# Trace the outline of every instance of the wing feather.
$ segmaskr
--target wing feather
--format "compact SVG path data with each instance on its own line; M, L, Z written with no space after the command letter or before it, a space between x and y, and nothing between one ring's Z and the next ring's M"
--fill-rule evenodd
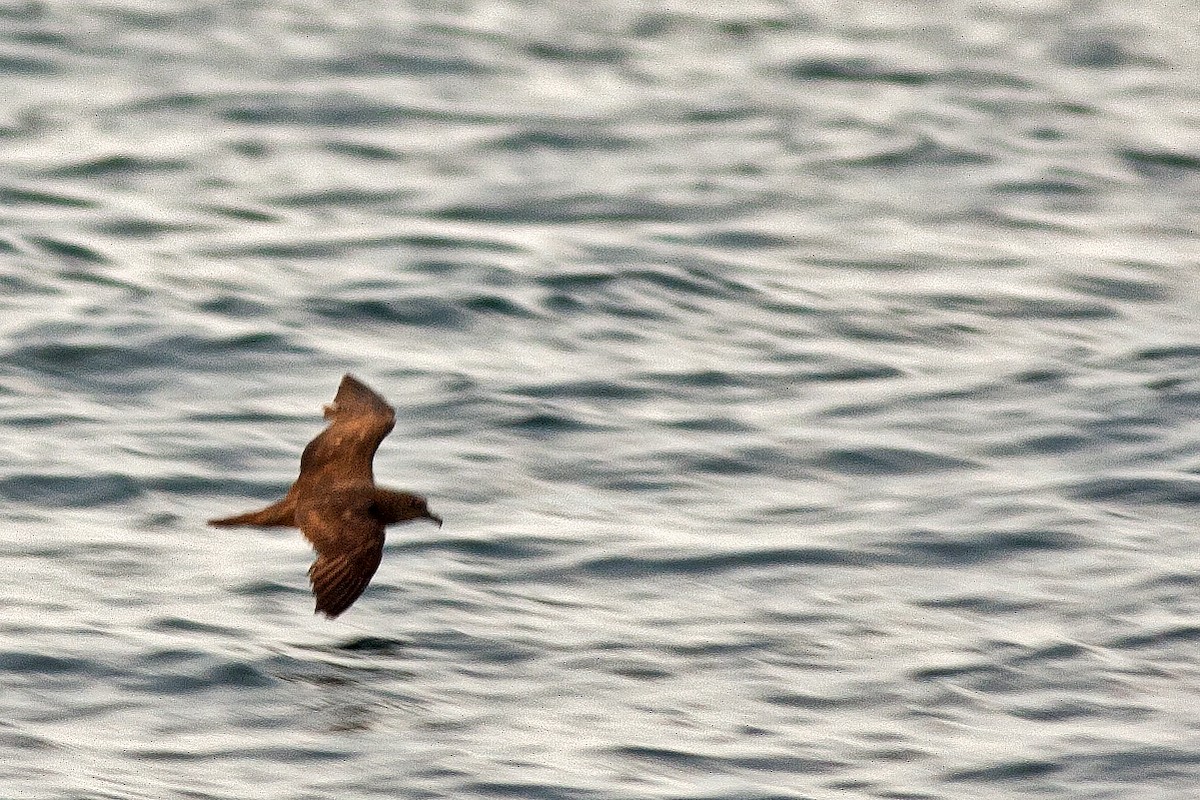
M346 495L325 498L301 510L301 530L318 554L308 572L316 603L315 610L331 618L338 616L352 605L367 587L381 562L384 540L385 523L368 513L369 503L352 501Z
M326 407L325 416L332 421L330 425L308 444L302 454L300 474L295 484L302 489L323 484L373 482L372 459L381 442L394 429L395 410L379 395L353 376L345 375L332 404Z

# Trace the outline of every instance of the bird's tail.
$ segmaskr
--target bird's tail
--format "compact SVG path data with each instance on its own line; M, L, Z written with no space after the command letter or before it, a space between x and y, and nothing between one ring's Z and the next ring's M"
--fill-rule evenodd
M231 526L274 526L297 527L294 519L295 511L295 502L292 498L288 497L280 501L260 510L208 521L209 525L222 527Z

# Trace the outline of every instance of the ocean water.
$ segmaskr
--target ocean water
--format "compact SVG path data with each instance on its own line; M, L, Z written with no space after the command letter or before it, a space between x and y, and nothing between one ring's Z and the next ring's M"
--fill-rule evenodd
M69 800L468 798L726 800L857 798L1195 798L1200 792L1200 561L1194 541L1200 493L1200 95L1193 5L1098 2L696 3L416 2L17 2L0 3L0 616L0 797ZM209 529L205 519L254 508L284 492L344 372L355 373L397 406L398 423L375 459L379 481L423 493L447 524L392 527L382 566L363 598L336 622L314 616L305 574L312 553L295 530Z

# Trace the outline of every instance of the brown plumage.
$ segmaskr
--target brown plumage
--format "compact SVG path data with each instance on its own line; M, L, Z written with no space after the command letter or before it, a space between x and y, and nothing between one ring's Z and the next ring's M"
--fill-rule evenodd
M421 518L431 519L441 525L442 519L429 511L425 499L414 494L375 487L371 462L378 447L394 426L394 409L379 395L350 374L343 377L332 405L325 406L325 416L332 423L304 448L299 475L283 499L259 511L208 521L213 526L282 526L299 528L318 554L308 572L318 611L333 619L349 608L365 589L381 562L385 527L389 524Z

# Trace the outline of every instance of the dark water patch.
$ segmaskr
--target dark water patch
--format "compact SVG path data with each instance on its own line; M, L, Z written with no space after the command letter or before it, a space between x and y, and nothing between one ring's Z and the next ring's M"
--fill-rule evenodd
M687 418L668 421L661 424L668 428L685 431L719 433L741 433L756 430L752 425L727 417L715 416L702 418Z
M1182 624L1155 631L1137 633L1114 638L1107 642L1106 646L1116 649L1125 650L1139 650L1167 646L1179 643L1184 644L1189 644L1200 640L1200 625Z
M1110 319L1120 316L1120 312L1111 303L1099 303L1067 298L1053 298L1009 297L992 304L986 313L1000 319L1019 319L1076 320L1095 320Z
M100 206L98 202L88 199L70 195L60 192L11 186L9 187L0 187L0 204L8 206L33 205L43 205L61 208L96 208Z
M610 672L615 675L637 681L659 681L676 676L675 673L657 667L640 664L627 663L611 667Z
M946 73L946 79L958 88L985 89L1002 89L1023 92L1035 89L1036 85L1033 81L1013 72L1004 72L968 65L951 67ZM978 95L958 100L969 107L982 107L986 101L986 95ZM1005 109L1010 107L1001 101L1000 106ZM984 107L995 108L989 104Z
M88 246L51 237L31 236L27 240L49 253L70 262L80 262L92 264L104 264L109 262L108 258L98 251Z
M603 480L597 485L607 491L625 493L641 493L666 492L686 485L685 481L673 478L664 478L656 473L639 475L632 473L626 473L618 477Z
M851 449L831 449L817 458L817 465L840 474L877 476L890 475L914 475L972 468L976 466L973 462L927 451L896 447L865 446Z
M755 230L731 228L708 233L698 239L698 243L717 248L741 251L758 251L794 247L798 241L794 238Z
M1064 769L1065 765L1059 762L1051 761L1018 759L989 766L953 772L945 776L947 780L958 782L1004 782L1021 781L1053 774Z
M16 429L35 430L51 428L78 423L87 423L95 421L83 416L64 414L43 414L39 413L27 416L0 417L5 426Z
M721 657L735 655L769 652L778 649L780 645L778 641L763 637L744 640L730 641L710 641L694 644L668 646L664 650L673 655L691 659L699 657Z
M577 572L596 577L633 579L667 575L706 575L745 570L769 570L786 566L866 566L871 559L865 554L852 550L810 547L806 548L779 548L728 553L685 556L608 556L587 560L563 572Z
M1046 384L1057 384L1066 380L1071 375L1063 370L1044 368L1037 368L1014 373L1011 378L1012 382L1020 384L1029 384L1033 385Z
M1019 437L1014 441L1005 443L987 448L988 454L1000 456L1017 456L1031 454L1060 455L1080 451L1094 444L1093 439L1080 434L1060 433Z
M272 204L280 207L301 209L316 208L324 210L339 208L367 208L375 206L392 204L406 197L409 193L390 190L371 191L364 189L332 188L318 191L297 193L279 196L272 199Z
M1118 312L1111 303L1100 303L1069 298L1026 297L1013 295L1005 296L987 296L939 293L910 298L914 306L927 305L943 310L970 311L990 318L1001 319L1030 319L1075 320L1105 319L1117 316Z
M150 293L147 289L94 268L87 266L86 262L77 262L59 272L57 276L66 282L120 290L124 291L140 300L150 298Z
M1033 179L1006 181L995 184L992 189L999 194L1025 195L1047 197L1064 197L1077 198L1094 196L1098 194L1097 188L1078 178L1074 179L1063 177L1041 177Z
M57 656L25 651L0 651L0 673L8 673L16 675L76 675L86 677L90 679L110 675L112 671L100 662L93 659L69 656Z
M505 135L492 141L491 146L496 149L517 152L544 150L552 150L568 152L583 152L597 150L621 150L634 145L633 139L602 133L590 129L569 132L549 130L526 130Z
M898 563L928 566L937 565L961 566L978 564L1020 556L1033 552L1075 550L1084 543L1077 535L1061 531L1039 530L987 531L963 534L954 534L940 531L920 530L904 535L909 541L889 549Z
M1142 360L1154 362L1159 361L1180 361L1189 366L1195 364L1200 358L1200 345L1180 344L1146 348L1135 352L1133 356L1135 360Z
M463 307L472 312L484 315L494 315L508 317L516 319L534 319L541 315L505 297L495 294L481 294L466 298L461 301Z
M657 385L692 387L706 389L739 387L754 383L761 383L761 378L744 373L713 369L697 369L683 372L654 372L639 374L638 379Z
M786 74L794 79L804 81L835 81L875 83L914 87L925 85L939 79L938 73L927 70L884 63L878 60L865 57L818 57L799 60L785 68Z
M140 383L152 385L162 380L161 370L186 364L191 368L205 368L220 372L228 371L234 363L261 358L309 353L276 334L257 333L222 339L209 339L188 335L158 340L149 339L129 345L78 343L32 345L20 348L8 354L9 362L40 373L103 385L132 389ZM125 338L140 338L136 335Z
M721 760L733 769L799 775L824 774L845 768L845 763L827 759L817 759L798 756L772 755L768 756L752 756L726 757Z
M315 297L305 301L306 309L318 316L342 325L358 323L381 323L417 327L461 329L470 325L470 317L462 311L456 303L440 297L429 296L409 297L382 299L369 298L349 299L330 297Z
M942 143L927 137L918 137L915 141L894 146L869 155L853 156L832 160L831 164L850 168L891 170L936 167L980 167L992 164L997 158L991 154L977 150L969 150Z
M319 239L302 240L298 238L292 241L268 241L241 243L234 245L221 245L204 248L202 255L215 258L254 258L304 260L336 260L344 257L349 247L348 242Z
M485 639L454 631L442 633L434 633L422 635L414 640L412 647L418 650L430 650L452 654L455 659L461 658L473 664L513 665L535 660L545 655L542 650L503 639Z
M623 283L628 280L636 281L670 292L674 301L678 295L688 295L707 298L735 298L759 302L760 292L746 283L732 279L718 270L693 264L666 264L653 268L643 268L623 270L617 273L618 279Z
M618 279L617 272L593 270L569 272L565 270L543 276L540 280L541 285L550 289L567 292L588 292L592 290L605 287Z
M0 748L16 751L35 751L52 752L62 749L59 744L50 739L19 731L0 728Z
M5 294L13 298L25 295L37 295L46 296L59 294L61 288L48 281L42 284L35 283L27 277L14 274L0 275L0 289ZM0 240L0 253L4 253L6 249L4 243Z
M390 543L386 545L386 552L439 553L463 556L484 560L522 560L539 558L555 550L555 542L529 537L514 537L503 539L489 540L474 538L451 538L421 541L400 541L395 544Z
M1140 588L1156 593L1160 590L1165 590L1172 596L1178 596L1179 592L1189 593L1200 587L1200 573L1175 572L1168 570L1163 571L1144 581L1140 584Z
M242 583L230 587L229 591L240 597L251 597L264 598L309 596L310 592L307 587L291 586L268 580L260 579Z
M647 388L625 384L614 381L606 381L585 379L577 381L567 381L556 383L513 388L515 394L526 397L540 399L560 399L565 398L603 400L637 400L651 396L652 392Z
M844 363L839 365L829 365L802 372L797 375L797 379L804 382L821 383L835 383L884 380L903 376L904 372L898 368L882 365L866 363ZM772 360L786 360L786 356L783 359L776 357Z
M173 616L159 618L151 622L147 628L155 631L176 633L214 635L224 637L239 636L239 631L231 627L216 625L196 620ZM191 655L199 655L197 652Z
M314 67L329 74L345 76L365 76L375 79L382 75L429 77L443 76L480 77L491 75L495 72L489 64L460 55L449 53L427 53L392 51L370 51L350 54L317 62Z
M339 140L324 143L324 149L328 152L366 161L391 162L399 162L406 161L408 157L405 153L389 146L379 144Z
M11 476L0 480L0 497L10 501L45 507L64 508L85 508L127 502L142 495L142 489L137 481L125 475L114 473L103 473L88 475L62 475L28 474Z
M215 107L229 100L229 96L219 92L178 90L180 91L167 91L155 94L124 104L122 108L132 114L163 112L190 112Z
M186 171L195 165L183 160L163 159L117 155L87 160L49 170L45 173L48 177L69 178L100 178L133 177L161 172Z
M11 52L0 52L0 75L27 76L48 76L60 74L63 66L55 60L9 51Z
M516 798L520 800L593 800L601 796L599 793L583 789L534 782L477 781L473 781L462 785L460 792L465 796L478 796L504 798Z
M224 750L151 748L129 749L123 752L133 760L160 763L183 763L194 762L219 763L225 759L266 764L275 763L284 764L309 765L315 762L337 761L352 758L351 754L336 750L297 746L264 746L260 747L241 747Z
M359 653L371 655L393 656L401 654L411 644L411 640L398 639L375 636L362 636L347 641L336 646L337 649L346 652Z
M975 661L977 662L942 664L912 669L909 674L913 680L920 681L940 682L947 679L985 679L995 677L1001 673L1001 667L991 662Z
M565 63L577 68L583 64L608 65L618 65L624 62L628 54L626 49L612 45L604 44L598 39L586 40L578 38L570 41L561 37L553 40L545 39L528 43L524 48L525 53L536 59Z
M197 230L199 226L188 223L174 223L140 217L125 216L111 218L101 222L96 226L96 230L119 237L137 239L149 239L166 234Z
M1128 704L1118 705L1069 698L1033 705L1023 705L1008 710L1011 715L1020 719L1044 723L1067 722L1090 719L1117 721L1131 724L1148 718L1154 715L1152 709Z
M220 295L198 303L198 308L203 311L239 319L257 319L268 312L269 307L265 304L244 296L230 295Z
M927 608L968 611L987 616L1024 613L1040 607L1038 603L1005 600L997 597L991 597L976 595L965 595L918 602L917 606Z
M1154 66L1162 68L1168 65L1134 53L1128 49L1120 42L1106 34L1098 32L1085 32L1061 40L1048 50L1050 55L1067 66L1086 69L1109 70L1132 65Z
M1107 477L1083 482L1067 487L1067 491L1076 498L1092 501L1158 505L1179 505L1188 506L1200 504L1200 478L1183 477L1131 476L1127 477Z
M807 468L799 455L789 448L769 446L749 446L718 453L709 453L696 456L680 455L678 460L686 465L687 472L729 476L766 474L786 478L798 478Z
M176 482L160 479L144 479L144 485L150 489L195 496L215 496L237 499L221 501L226 505L248 503L252 504L256 501L275 500L288 489L287 482L276 482L269 480L251 480L227 476L209 479L193 479L189 477L181 478Z
M708 771L712 770L720 759L697 753L675 749L641 746L620 746L611 749L613 754L638 760L656 762L678 767Z
M262 332L251 332L224 337L204 337L190 334L170 337L157 341L154 345L173 355L171 363L182 355L187 357L187 363L192 367L203 366L217 369L228 368L230 360L248 356L260 356L277 357L287 355L314 355L314 350L298 344L281 334Z
M769 704L781 707L814 711L826 711L838 709L869 707L879 702L879 698L861 694L850 696L826 696L803 692L782 692L763 696L763 701Z
M219 117L227 122L237 124L304 128L313 127L345 128L390 126L401 125L421 116L419 110L398 105L375 103L347 92L328 95L306 96L302 94L245 94L231 101L220 110Z
M564 223L708 223L722 221L750 211L747 207L724 200L706 201L680 198L672 202L655 200L644 196L615 196L600 194L576 194L541 198L514 197L508 200L449 205L434 213L437 218L449 220L509 224Z
M1166 150L1125 149L1116 151L1134 170L1144 177L1156 179L1180 179L1193 177L1200 169L1200 154L1179 152Z
M1129 785L1144 784L1149 781L1189 781L1194 779L1196 765L1200 764L1200 752L1194 747L1187 749L1165 745L1150 744L1129 749L1112 750L1089 757L1090 766L1104 779L1119 784Z
M210 204L202 206L201 210L223 217L237 221L264 223L282 222L283 217L276 212L265 208L252 208L244 206L218 205Z
M822 325L832 337L871 343L914 343L950 345L963 342L984 333L984 327L962 323L909 324L898 324L893 320L883 320L866 317L852 318L843 316L823 320Z
M647 761L682 769L699 770L709 774L727 772L733 770L748 770L758 772L777 772L801 774L824 774L845 766L835 761L782 755L757 757L752 756L732 757L702 754L673 748L640 746L619 746L610 749L611 754L641 761Z
M186 420L197 422L237 423L260 423L287 424L296 422L306 417L282 413L266 409L243 410L239 409L231 410L194 412L186 416Z
M1065 642L1055 642L1044 646L1026 649L1011 659L1010 664L1044 664L1049 662L1075 659L1081 656L1088 655L1090 651L1079 643Z
M471 251L500 254L524 254L529 252L524 245L511 243L497 238L489 238L478 233L454 235L455 236L426 233L384 237L373 241L382 246L405 246L428 250ZM462 266L461 262L453 262L456 268Z
M602 430L603 426L583 422L564 413L554 413L544 411L525 415L506 423L505 427L520 434L534 438L547 438L567 433Z

